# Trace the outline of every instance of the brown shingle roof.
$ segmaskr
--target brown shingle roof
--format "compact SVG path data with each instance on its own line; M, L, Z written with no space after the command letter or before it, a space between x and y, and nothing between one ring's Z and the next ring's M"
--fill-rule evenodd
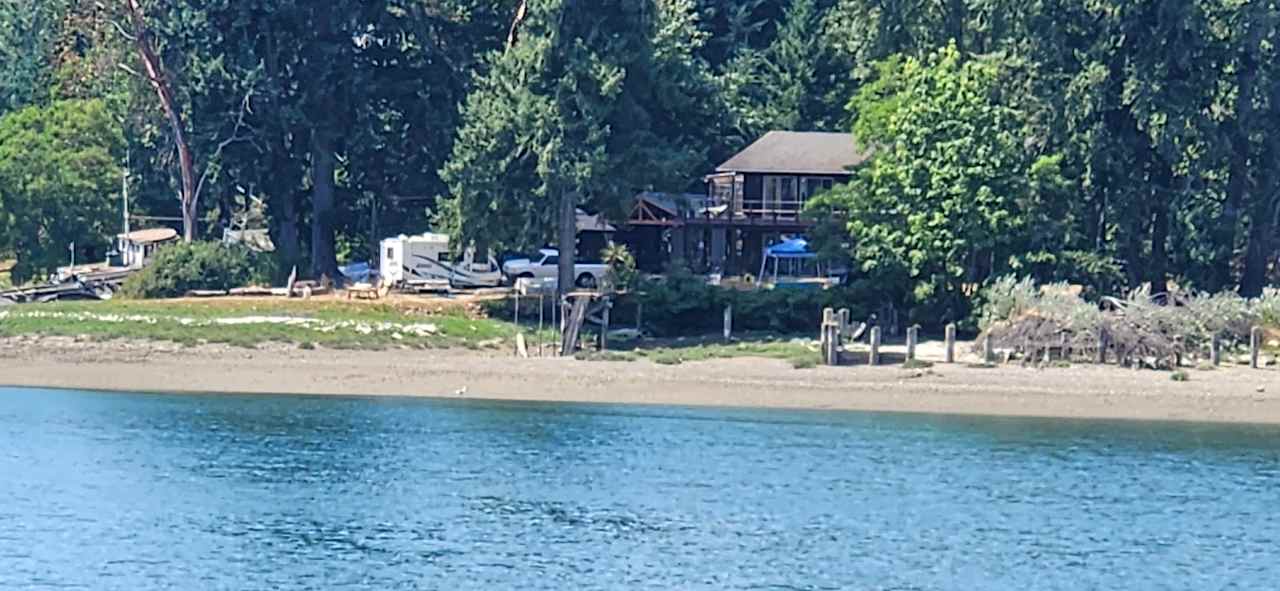
M855 147L853 135L846 133L772 131L761 138L719 166L717 172L819 174L849 174L851 169L867 160L868 155Z

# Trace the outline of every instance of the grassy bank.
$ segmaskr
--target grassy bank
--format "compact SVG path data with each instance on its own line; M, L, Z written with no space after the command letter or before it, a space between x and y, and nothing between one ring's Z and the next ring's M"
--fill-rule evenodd
M73 336L103 340L122 339L168 341L183 344L218 343L249 347L265 343L292 343L304 348L375 349L390 347L428 348L445 347L499 347L515 336L516 328L509 323L470 317L460 309L428 314L387 305L353 305L340 301L227 300L198 300L66 302L26 306L13 306L0 310L0 336Z
M266 300L229 298L201 300L116 300L104 302L64 302L36 305L12 306L0 310L0 337L35 336L78 337L104 341L116 340L159 341L191 345L207 343L252 347L268 343L290 344L304 348L379 350L389 348L438 348L507 349L513 347L515 334L522 329L533 343L533 328L470 313L464 308L348 302L344 300ZM644 359L663 365L735 357L755 357L787 360L796 368L812 367L820 360L817 351L806 342L774 339L768 335L754 335L744 342L723 343L713 339L674 339L614 343L620 350L606 353L582 352L580 360L630 361ZM556 335L545 330L540 341L553 343Z
M585 352L578 355L581 360L624 362L644 359L660 365L677 365L685 363L718 359L745 357L780 359L799 369L815 367L822 360L816 346L805 340L780 340L767 335L757 335L738 342L726 343L711 339L692 339L662 340L641 344L620 344L616 350L603 353L595 352Z

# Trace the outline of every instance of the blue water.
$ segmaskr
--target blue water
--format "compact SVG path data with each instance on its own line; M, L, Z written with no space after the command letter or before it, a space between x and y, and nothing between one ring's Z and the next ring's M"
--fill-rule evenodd
M0 389L0 589L356 589L845 589L993 590L1280 589L1280 430L1264 427L1026 420L863 414L526 404L394 399L136 395Z

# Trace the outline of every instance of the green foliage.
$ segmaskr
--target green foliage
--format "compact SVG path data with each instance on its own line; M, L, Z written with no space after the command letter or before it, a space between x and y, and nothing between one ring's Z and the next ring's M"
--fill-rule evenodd
M123 295L130 298L141 299L180 297L192 290L223 290L244 286L269 274L256 254L244 247L212 242L193 242L169 245L159 250L146 268L130 277L123 287Z
M696 53L704 41L691 0L613 0L590 2L552 0L531 3L516 46L491 56L490 71L478 81L463 108L463 120L452 157L441 172L451 194L443 206L441 222L466 243L478 242L519 250L537 247L553 240L560 198L566 194L595 210L617 217L636 190L684 183L707 166L706 154L720 112L709 70Z
M1185 382L1190 381L1190 377L1189 373L1183 370L1176 370L1170 374L1170 380L1177 382Z
M823 310L829 307L834 309L849 308L854 319L869 317L871 306L884 301L873 284L864 283L824 290L795 290L785 289L744 291L709 285L701 278L684 271L674 271L666 278L647 282L640 286L639 302L644 306L645 329L659 336L701 335L717 333L723 329L723 311L726 306L733 306L734 331L763 331L785 334L801 334L813 332L820 326Z
M1007 105L1000 93L1004 64L994 59L968 59L953 45L922 57L891 60L881 68L879 80L862 88L849 105L858 116L854 127L856 139L876 155L849 185L815 198L810 208L843 211L857 269L873 280L905 285L917 305L960 300L965 285L980 283L1025 244L1028 228L1025 205L1031 194L1029 173L1032 162L1026 150L1018 113Z
M639 276L635 258L625 245L617 244L610 244L601 253L602 260L608 268L606 283L612 289L620 291L627 291L633 286Z
M109 237L118 222L119 157L123 147L121 131L102 100L68 100L55 102L45 107L33 106L2 116L0 122L0 249L17 254L18 262L13 271L14 280L19 283L68 263L68 245L74 241L79 251L105 253Z

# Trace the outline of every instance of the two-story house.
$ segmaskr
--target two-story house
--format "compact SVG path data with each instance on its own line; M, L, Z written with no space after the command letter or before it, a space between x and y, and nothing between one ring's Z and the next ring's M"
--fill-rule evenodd
M801 216L806 203L812 196L850 179L853 169L867 160L867 155L858 150L850 133L772 131L730 158L705 177L706 195L640 194L627 225L637 230L666 234L669 254L672 260L683 260L697 270L733 274L757 268L765 246L785 235L802 234L813 225Z

